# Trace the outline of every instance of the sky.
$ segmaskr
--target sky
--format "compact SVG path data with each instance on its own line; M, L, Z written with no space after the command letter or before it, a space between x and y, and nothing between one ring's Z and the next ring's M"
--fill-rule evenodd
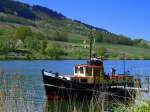
M137 38L142 38L150 41L150 0L17 0L25 3L29 3L31 5L40 5L54 10L61 13L67 17L72 19L81 21L86 23L92 25L102 28L117 34L121 34L125 35L134 39Z

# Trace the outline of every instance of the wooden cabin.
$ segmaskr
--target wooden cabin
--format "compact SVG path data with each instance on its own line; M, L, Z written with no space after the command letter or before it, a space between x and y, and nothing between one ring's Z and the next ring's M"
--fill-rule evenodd
M74 68L74 74L71 79L75 81L80 82L92 84L92 83L95 84L105 83L106 84L111 84L118 83L116 84L127 82L133 82L134 78L133 76L130 76L126 74L122 75L111 74L111 75L106 77L105 73L104 72L103 62L101 60L94 58L95 59L91 59L87 64L76 65Z
M79 82L90 83L98 83L104 80L104 73L103 62L101 60L94 58L96 59L92 59L86 64L76 65L74 68L74 77L73 75L72 79Z

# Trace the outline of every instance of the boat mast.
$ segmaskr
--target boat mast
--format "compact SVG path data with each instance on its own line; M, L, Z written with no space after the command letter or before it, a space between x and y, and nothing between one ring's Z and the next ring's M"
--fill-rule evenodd
M123 66L124 76L126 73L126 62L125 64L126 58L125 60L126 57L124 52L123 54Z
M91 29L89 37L90 39L90 51L89 52L90 60L91 62L92 52L92 44L94 37L94 29Z

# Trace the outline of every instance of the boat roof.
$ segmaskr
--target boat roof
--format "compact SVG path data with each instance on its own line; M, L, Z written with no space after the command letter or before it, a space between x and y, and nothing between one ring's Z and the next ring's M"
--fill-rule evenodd
M76 67L84 67L95 68L99 68L103 66L100 65L96 65L84 64L80 64L75 66Z
M93 76L83 76L77 75L73 75L68 77L75 78L93 78Z

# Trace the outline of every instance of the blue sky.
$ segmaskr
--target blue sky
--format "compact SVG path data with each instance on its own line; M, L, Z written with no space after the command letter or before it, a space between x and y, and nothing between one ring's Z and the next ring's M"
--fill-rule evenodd
M114 33L121 34L123 34L132 38L142 38L148 40L150 40L150 0L17 0L19 1L31 4L31 5L36 4L47 7L56 11L60 12L66 16L72 19L80 20L81 21L98 27L106 29Z

